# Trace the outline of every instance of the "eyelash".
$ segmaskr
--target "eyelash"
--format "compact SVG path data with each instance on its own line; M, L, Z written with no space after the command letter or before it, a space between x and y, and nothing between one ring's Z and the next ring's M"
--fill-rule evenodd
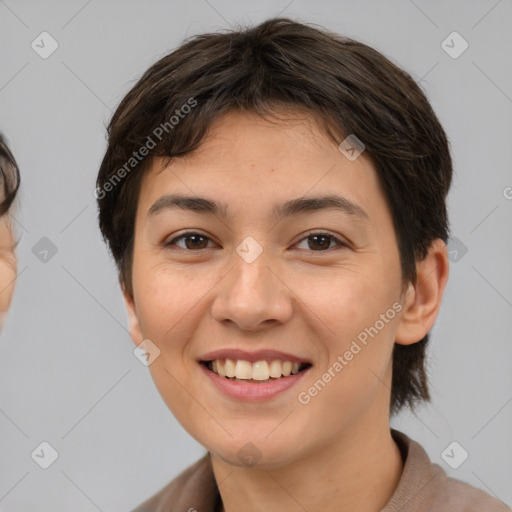
M320 236L327 237L336 242L339 247L348 247L348 245L335 236L330 233L326 232L318 232L314 231L309 233L300 240L296 245L314 236ZM192 231L186 232L173 239L168 242L164 243L165 247L169 247L175 244L176 241L189 237L193 235L198 235L209 240L211 240L207 236L197 232ZM188 252L199 252L203 250L207 250L209 248L195 250L180 248L182 250ZM330 249L313 251L313 249L307 252L326 252L331 250L333 248L328 248Z

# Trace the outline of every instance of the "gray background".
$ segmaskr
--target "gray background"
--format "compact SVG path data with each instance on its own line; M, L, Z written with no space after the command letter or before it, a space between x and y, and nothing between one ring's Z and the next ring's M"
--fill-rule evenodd
M448 474L466 481L512 504L512 427L512 287L511 254L512 175L512 77L510 57L512 46L512 1L323 1L278 0L241 3L229 0L152 1L31 1L0 0L0 129L6 133L21 167L23 183L15 217L19 238L19 274L12 308L0 338L0 511L127 511L151 495L205 452L180 426L162 402L147 369L135 358L114 267L99 235L93 191L95 178L105 147L105 126L118 102L150 64L177 46L186 36L262 20L278 14L321 25L374 46L421 82L451 141L456 174L449 199L452 233L460 242L454 242L450 278L430 348L430 373L433 402L413 415L405 412L391 423L421 443ZM45 471L30 456L43 440L49 442L60 454L56 461ZM48 59L42 59L30 46L42 31L48 31L60 46ZM447 465L440 453L455 440L469 453L469 458L456 470ZM440 43L455 30L470 44L456 60L447 54ZM46 236L58 250L41 261L41 252L31 250Z

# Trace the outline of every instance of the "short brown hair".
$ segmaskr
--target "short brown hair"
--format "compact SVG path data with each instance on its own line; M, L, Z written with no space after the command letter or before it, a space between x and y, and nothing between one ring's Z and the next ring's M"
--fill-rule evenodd
M404 290L408 284L416 282L416 261L424 258L431 242L439 237L447 243L449 226L445 201L452 180L452 164L447 137L425 95L409 74L371 47L340 35L286 18L272 18L256 26L224 32L204 34L187 39L181 46L151 66L122 100L108 127L108 146L98 174L96 193L98 199L100 228L118 266L121 283L129 294L133 293L131 281L135 218L141 178L150 165L153 156L180 157L197 149L212 121L222 114L234 109L245 109L263 116L273 116L283 105L305 109L324 121L325 132L338 144L351 133L365 144L365 153L373 162L393 220L398 242ZM407 346L395 344L393 355L393 372L390 410L396 413L405 403L413 409L416 403L430 400L425 369L425 349L429 339L428 333L422 340ZM139 158L142 147L146 147L147 158ZM195 106L185 111L184 106L193 102Z
M13 155L7 146L1 133L0 134L0 216L4 215L8 211L15 199L20 183L20 176L18 167Z

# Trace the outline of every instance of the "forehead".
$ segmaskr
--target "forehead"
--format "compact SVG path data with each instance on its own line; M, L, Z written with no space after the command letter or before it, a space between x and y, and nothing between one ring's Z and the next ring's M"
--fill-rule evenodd
M333 146L338 146L327 135L323 127L323 120L316 113L302 109L288 107L284 107L271 116L262 116L253 111L231 110L216 118L209 126L206 134L197 150L184 156L184 159L198 160L205 153L214 152L233 156L242 151L244 159L252 155L260 162L270 156L274 160L284 153L290 158L289 151L291 147L303 154L307 152L332 151Z
M353 161L349 160L319 125L319 119L306 111L287 111L278 113L281 119L265 119L253 112L231 111L214 120L197 150L182 157L174 158L167 167L164 160L156 158L143 178L139 202L142 211L147 213L163 194L178 193L188 196L214 197L234 211L248 206L266 208L271 202L272 212L276 212L275 205L293 199L337 193L369 213L385 206L374 167L370 159L363 154Z

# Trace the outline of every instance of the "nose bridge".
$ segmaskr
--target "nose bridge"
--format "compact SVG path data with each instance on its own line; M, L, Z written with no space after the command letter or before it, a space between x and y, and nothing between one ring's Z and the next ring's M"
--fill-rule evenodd
M248 294L255 300L271 293L271 288L270 277L273 276L268 267L271 259L268 252L256 254L254 249L247 244L243 247L242 243L236 250L237 255L235 258L232 279L233 288L231 292L243 297L244 295Z
M257 330L260 325L272 321L285 322L291 313L290 297L283 285L272 270L273 263L270 253L254 240L249 237L234 250L231 269L225 279L221 281L219 290L212 307L213 316L219 321L232 321L245 330Z

